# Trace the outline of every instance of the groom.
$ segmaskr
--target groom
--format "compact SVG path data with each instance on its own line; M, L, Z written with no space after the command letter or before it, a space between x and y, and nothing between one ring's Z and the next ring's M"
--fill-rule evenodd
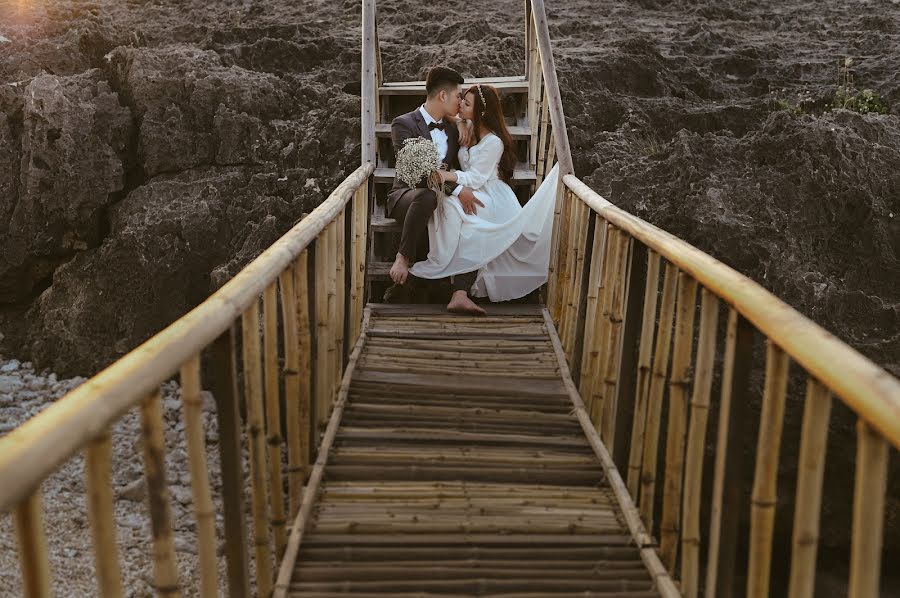
M426 101L419 108L395 118L391 124L391 138L396 156L405 140L414 137L421 137L432 140L437 147L441 162L446 162L451 169L458 169L459 134L454 118L458 113L462 94L463 77L456 71L448 67L438 66L430 69L426 78ZM412 263L427 258L428 248L427 222L437 205L437 194L422 183L413 189L396 176L387 197L386 215L402 224L400 247L390 271L390 276L395 284L385 295L396 293L399 285L405 285ZM485 314L484 310L468 298L468 292L478 276L477 271L453 276L453 295L447 309L464 313ZM458 197L466 213L475 213L476 199L470 188L457 185L452 194Z

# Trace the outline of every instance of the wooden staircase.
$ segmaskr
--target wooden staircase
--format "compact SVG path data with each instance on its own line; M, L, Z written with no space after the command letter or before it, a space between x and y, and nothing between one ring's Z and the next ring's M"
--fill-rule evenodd
M527 201L552 165L554 152L546 97L533 27L527 28L525 71L524 75L467 78L463 84L463 90L476 83L495 86L500 93L507 126L516 145L519 160L511 184L522 205ZM398 116L415 109L425 102L425 80L388 82L381 81L380 52L375 85L376 116L375 131L376 136L374 186L370 210L370 231L366 277L369 300L380 301L384 291L390 284L388 272L399 246L401 230L401 224L385 215L386 197L394 182L395 172L395 157L391 139L391 121Z

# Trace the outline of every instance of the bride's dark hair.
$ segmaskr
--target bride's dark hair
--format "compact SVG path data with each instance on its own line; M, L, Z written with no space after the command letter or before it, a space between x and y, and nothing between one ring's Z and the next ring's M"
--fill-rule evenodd
M473 124L475 144L481 140L479 132L482 124L502 140L504 148L498 167L498 174L501 180L507 183L511 181L517 160L516 153L512 138L505 123L500 96L495 87L488 85L481 85L477 84L470 86L463 96L472 93L474 97Z

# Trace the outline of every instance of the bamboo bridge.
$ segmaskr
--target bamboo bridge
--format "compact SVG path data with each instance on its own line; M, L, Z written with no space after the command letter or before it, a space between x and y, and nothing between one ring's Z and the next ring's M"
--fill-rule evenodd
M435 305L379 304L400 226L384 216L383 199L393 179L390 120L422 102L424 81L383 81L374 0L362 0L362 163L324 202L202 304L0 440L0 510L15 515L24 596L45 597L57 590L42 528L41 482L80 452L86 457L86 496L99 597L125 595L116 544L111 452L113 424L133 410L139 411L153 552L146 557L158 596L488 596L521 597L766 596L770 594L779 460L790 367L806 376L787 596L813 597L826 445L834 397L858 417L848 595L854 598L879 596L888 458L900 445L900 382L752 281L676 237L612 205L575 177L543 0L525 0L525 74L477 80L498 87L521 160L513 182L524 202L556 161L560 166L550 277L539 302L489 306L487 318L452 315ZM166 471L160 385L175 377L180 382L197 536L198 579L179 579ZM765 342L764 383L753 464L744 463L754 355L756 341ZM201 388L215 396L221 480L211 480L200 411ZM740 481L752 465L752 493L742 492ZM217 529L213 504L222 504L223 524ZM749 513L749 532L741 530L741 513ZM712 397L713 377L721 380L719 396ZM715 464L704 471L704 454Z

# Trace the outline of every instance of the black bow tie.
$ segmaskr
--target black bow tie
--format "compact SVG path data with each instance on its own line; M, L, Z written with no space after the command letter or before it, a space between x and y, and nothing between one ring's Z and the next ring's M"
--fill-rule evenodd
M432 122L428 124L428 127L429 131L435 128L439 129L443 131L445 127L445 123L441 122Z

